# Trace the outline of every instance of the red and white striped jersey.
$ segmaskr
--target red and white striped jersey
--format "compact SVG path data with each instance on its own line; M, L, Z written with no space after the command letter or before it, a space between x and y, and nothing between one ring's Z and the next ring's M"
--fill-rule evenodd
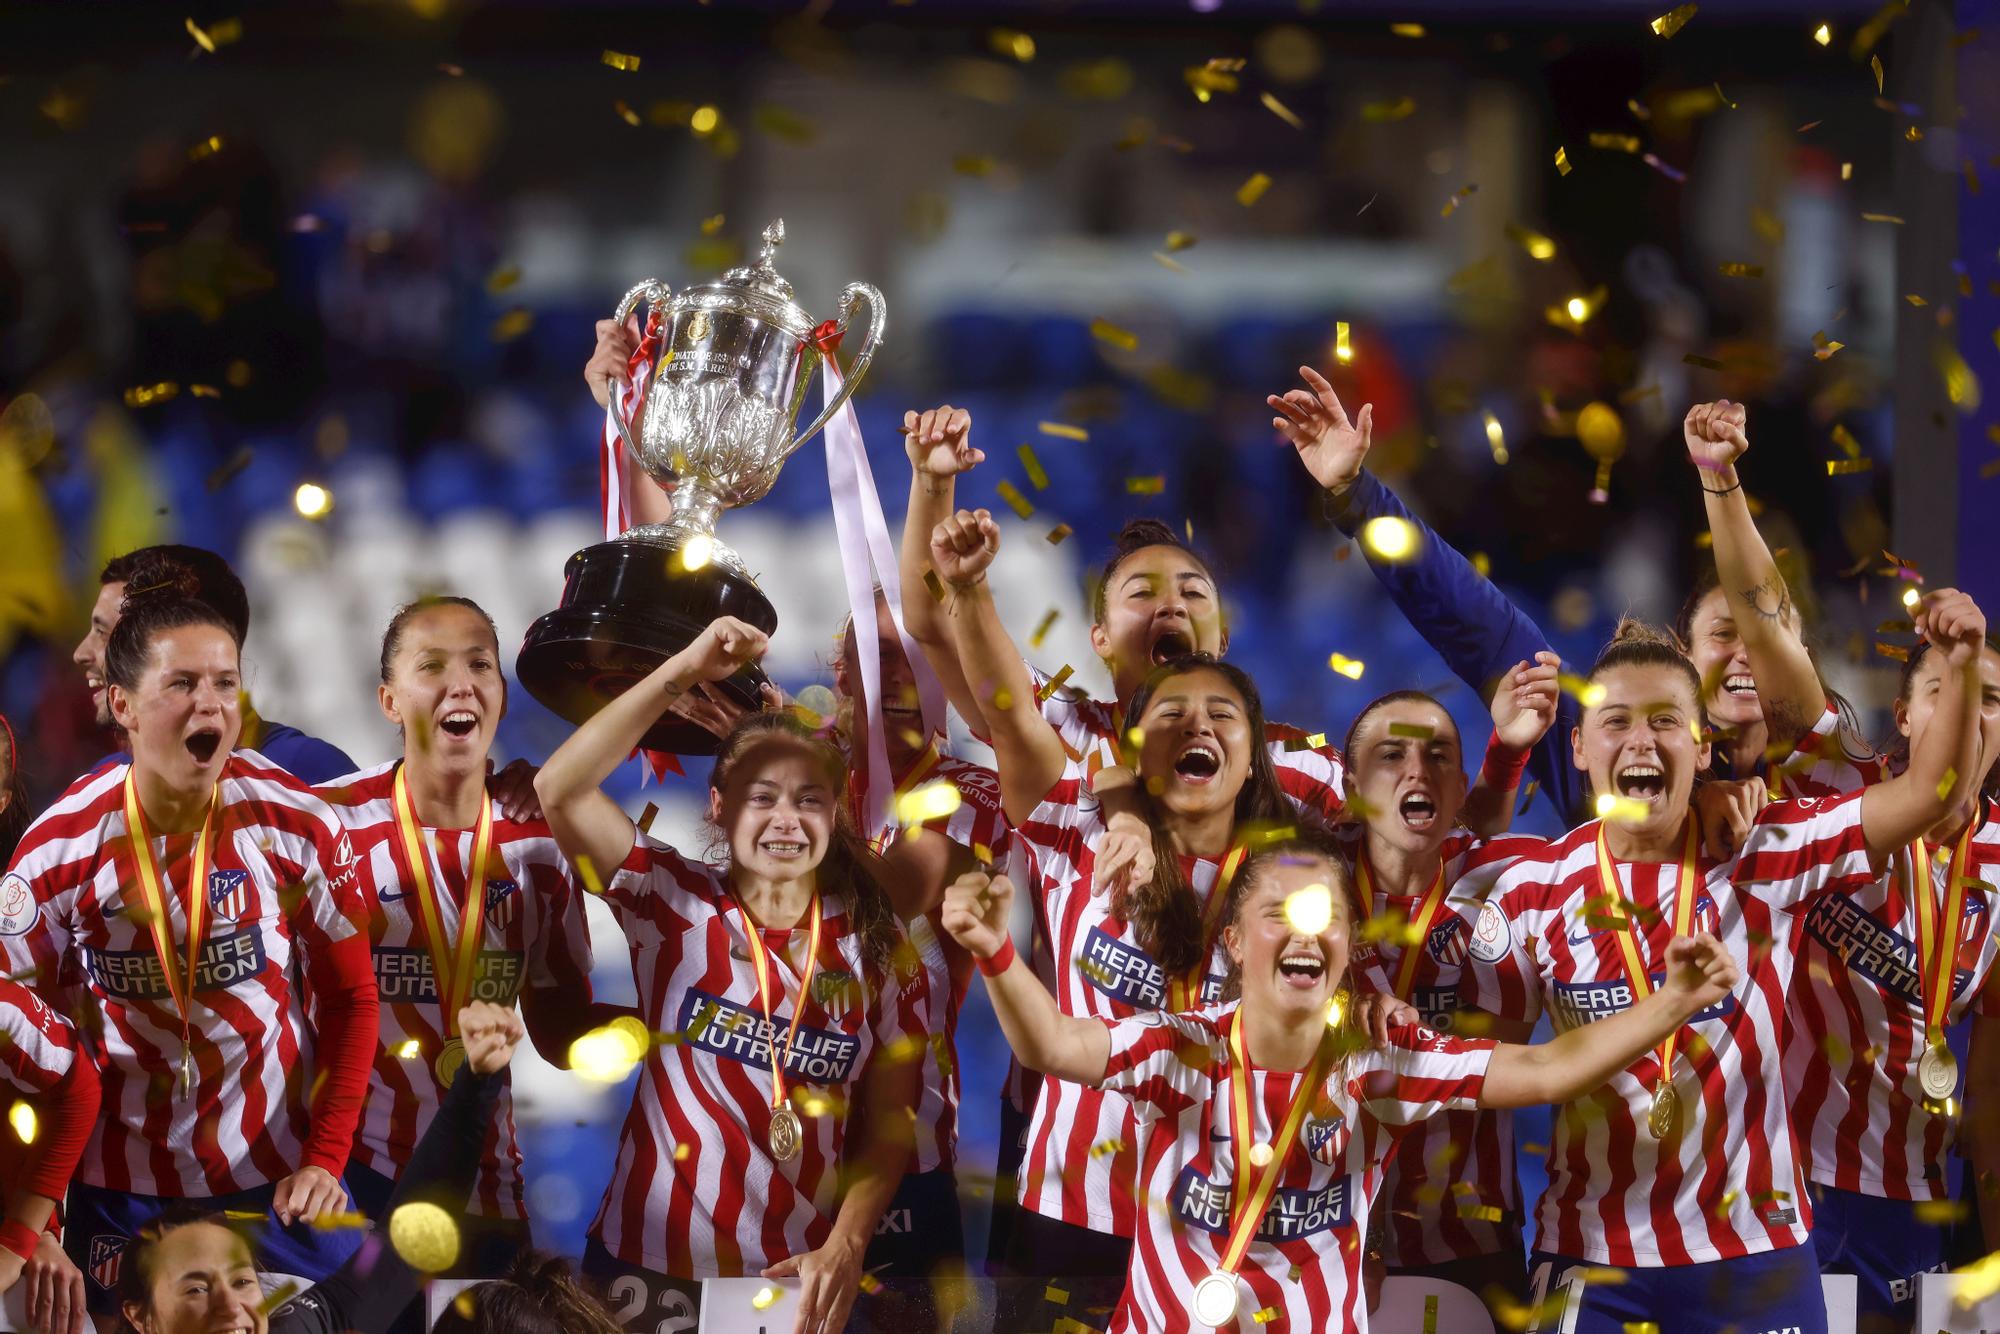
M1947 1156L1954 1142L1955 1119L1926 1110L1916 1071L1926 1040L1913 885L1914 860L1906 849L1886 875L1816 897L1800 911L1796 975L1791 990L1785 1072L1810 1180L1853 1192L1900 1199L1943 1199L1953 1194ZM1940 927L1949 874L1963 872L1969 879L1945 1024L1952 1025L1973 1013L2000 1013L2000 987L1989 986L2000 944L1994 925L2000 895L2000 808L1988 801L1967 851L1969 868L1947 867L1955 848L1930 844Z
M1834 797L1881 781L1889 773L1886 759L1846 728L1836 707L1829 701L1811 729L1797 741L1790 756L1767 773L1767 785L1775 798Z
M433 1067L446 1039L429 942L423 928L414 875L406 860L392 797L397 761L336 779L316 789L342 819L359 862L361 904L368 917L371 957L380 1000L379 1040L353 1156L364 1165L395 1180L436 1112L442 1092ZM592 959L581 884L559 851L545 821L512 822L493 801L491 847L486 875L483 938L469 997L512 1008L525 988L587 990ZM503 1086L476 1188L467 1203L472 1212L489 1217L524 1218L523 1190L509 1088ZM426 853L430 883L444 893L439 909L448 954L458 937L476 830L421 829Z
M1041 713L1063 742L1070 774L1092 777L1102 768L1117 765L1120 738L1123 732L1122 711L1116 702L1098 701L1070 688L1048 690L1051 679L1030 664L1028 668L1041 701ZM1332 823L1343 809L1345 762L1337 749L1328 744L1310 745L1311 738L1301 730L1288 724L1266 721L1266 744L1284 792L1304 812L1318 815L1326 823Z
M672 849L642 834L604 893L630 943L641 1018L653 1032L671 1035L646 1053L609 1185L591 1232L612 1256L670 1277L743 1276L823 1244L835 1214L849 1107L874 1060L917 1060L924 1042L925 974L898 939L899 962L882 972L866 965L843 894L827 894L818 969L785 1066L788 1092L803 1121L801 1153L781 1163L768 1152L772 1050L790 1030L802 973L788 949L805 945L806 929L763 933L784 997L773 996L771 1024L763 1016L749 942L720 870L683 859Z
M90 1061L73 1028L36 993L14 981L0 977L0 1080L14 1091L32 1100L51 1091L68 1076L76 1060ZM33 1162L30 1150L15 1133L0 1133L0 1192L25 1188L60 1199L68 1182L25 1181L24 1177ZM22 892L19 883L11 879L1 883L7 896ZM37 1110L44 1116L48 1114L45 1106Z
M1017 834L1034 866L1034 889L1042 901L1056 967L1055 999L1063 1014L1112 1020L1163 1008L1169 1004L1169 978L1137 939L1137 927L1112 915L1112 898L1090 893L1095 851L1105 831L1100 804L1087 790L1080 771L1073 770L1054 786ZM1069 1224L1130 1238L1140 1209L1132 1196L1136 1158L1131 1106L1088 1086L1044 1076L1030 1120L1027 1149L1020 1169L1019 1198L1024 1207ZM1204 909L1222 868L1219 859L1185 858L1181 869ZM1197 1005L1217 1001L1228 963L1218 930Z
M910 1171L916 1174L955 1166L961 1086L957 1061L956 1026L973 967L971 956L941 927L941 907L904 925L925 971L927 1003L921 1097L915 1117L915 1151ZM998 776L991 769L929 749L895 782L896 792L913 791L933 783L948 782L959 792L960 803L949 815L919 825L924 837L936 834L988 858L998 871L1026 884L1002 805ZM887 811L881 825L870 833L871 845L884 852L910 833ZM858 813L860 790L850 789L850 799Z
M1387 1045L1359 1050L1328 1078L1310 1107L1258 1231L1239 1268L1237 1330L1357 1330L1367 1327L1360 1268L1371 1208L1380 1195L1385 1165L1406 1128L1443 1113L1476 1107L1494 1042L1454 1040L1418 1026L1393 1029ZM1153 1206L1143 1211L1126 1287L1110 1327L1113 1334L1194 1330L1190 1300L1195 1284L1217 1267L1228 1238L1233 1189L1243 1189L1231 1124L1232 1078L1227 1037L1234 1004L1175 1014L1152 1012L1108 1023L1112 1047L1102 1088L1133 1109L1140 1189ZM1249 1105L1256 1142L1269 1144L1282 1125L1304 1073L1253 1069Z
M177 1092L184 1028L145 921L122 797L128 763L110 765L75 781L26 831L0 892L0 942L8 968L49 997L68 992L102 1066L103 1119L78 1171L78 1180L117 1191L168 1196L224 1195L280 1179L315 1158L307 1153L316 1070L298 977L337 944L356 935L361 917L354 853L333 812L300 781L254 752L238 750L226 763L207 885L207 932L192 990L194 1089L186 1098ZM194 833L153 838L180 968L186 967L186 900ZM325 1147L336 1175L346 1165L348 1131ZM371 994L365 1022L376 1018Z
M1811 1218L1781 1074L1785 990L1793 977L1797 907L1819 892L1872 880L1856 801L1806 799L1769 804L1759 815L1737 856L1723 863L1700 857L1692 929L1714 933L1743 968L1734 992L1684 1025L1671 1075L1679 1107L1679 1130L1662 1141L1647 1133L1647 1117L1659 1072L1658 1051L1650 1051L1599 1089L1559 1107L1548 1163L1549 1184L1537 1208L1538 1250L1625 1267L1664 1267L1731 1258L1797 1245L1808 1233ZM1529 1021L1545 1007L1558 1031L1604 1018L1634 1003L1615 931L1607 927L1595 851L1598 821L1579 827L1504 871L1478 914L1469 946L1474 996L1523 995ZM1629 863L1614 861L1621 888L1632 909L1635 943L1656 986L1672 933L1679 862Z
M1382 1198L1385 1211L1384 1260L1390 1268L1429 1266L1518 1246L1518 1235L1499 1215L1519 1214L1513 1116L1504 1110L1448 1110L1409 1128L1388 1167ZM1485 843L1466 830L1451 833L1442 845L1446 899L1421 944L1406 998L1427 1028L1450 1036L1463 1010L1480 1008L1470 1000L1469 943L1481 902L1501 873L1519 858L1545 847L1543 839L1517 835ZM1427 885L1412 895L1391 895L1376 887L1370 920L1415 922ZM1395 937L1369 932L1384 990L1400 977L1407 948ZM1341 830L1350 861L1359 854L1360 830L1351 824ZM1519 1012L1520 998L1497 1006L1496 1013Z

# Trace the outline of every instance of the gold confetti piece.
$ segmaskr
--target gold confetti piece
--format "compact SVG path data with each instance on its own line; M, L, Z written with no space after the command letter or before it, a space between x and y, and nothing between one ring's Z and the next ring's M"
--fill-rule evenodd
M1905 294L1904 298L1912 307L1922 308L1928 304L1927 300L1922 296L1917 294Z
M494 342L504 342L511 341L523 335L532 327L534 320L533 312L525 308L517 308L502 315L492 326L491 337Z
M1403 120L1414 114L1417 106L1414 97L1404 96L1393 100L1364 104L1361 109L1362 120L1371 123L1385 123Z
M1641 141L1637 136L1608 132L1592 132L1589 136L1589 143L1594 148L1618 151L1636 155L1641 150Z
M642 121L638 113L627 103L623 99L614 100L614 112L630 126L636 128L641 126Z
M1953 786L1957 780L1957 771L1952 767L1948 767L1936 790L1938 800L1943 801L1947 800Z
M995 159L988 155L961 154L954 157L952 165L955 172L959 174L978 177L984 177L991 174L996 164Z
M1664 39L1669 39L1679 32L1698 10L1698 6L1691 2L1676 7L1650 22L1651 30Z
M1128 495L1156 495L1164 493L1165 479L1163 475L1129 477L1125 479L1125 489Z
M1832 39L1832 31L1829 24L1821 23L1814 31L1812 35L1815 42L1823 47L1829 46Z
M1336 334L1334 352L1336 360L1343 365L1351 363L1353 355L1350 339L1350 327L1348 322L1342 321L1336 323Z
M1044 490L1049 486L1049 479L1031 445L1024 443L1017 448L1017 454L1021 460L1029 480L1037 490Z
M1173 259L1165 252L1155 251L1151 253L1155 261L1172 272L1181 273L1187 272L1186 266Z
M1557 254L1557 244L1550 238L1509 222L1505 229L1507 235L1524 249L1531 258L1544 262L1552 260Z
M215 53L217 48L215 43L208 33L195 23L192 17L186 17L185 22L186 30L203 50L211 54Z
M638 829L643 833L649 833L651 827L659 812L659 808L656 804L649 802L644 808L637 822Z
M1029 638L1030 647L1039 649L1050 629L1060 617L1059 608L1051 607L1041 617Z
M774 1285L767 1285L760 1288L751 1298L753 1309L760 1311L766 1310L776 1303L782 1294L780 1289Z
M1875 79L1878 97L1884 90L1884 67L1879 55L1871 55L1870 60L1870 67Z
M1560 176L1566 176L1571 173L1572 169L1566 154L1566 149L1559 146L1554 155L1554 162Z
M1482 414L1485 432L1493 459L1498 464L1504 466L1510 459L1505 443L1503 428L1496 416L1489 410L1483 410Z
M1073 674L1074 668L1065 663L1045 684L1037 693L1038 702L1045 702L1066 684ZM998 701L996 696L996 706Z
M1944 1227L1970 1217L1970 1208L1966 1202L1947 1198L1916 1202L1911 1210L1916 1221L1929 1226Z
M1828 359L1845 346L1843 343L1828 339L1823 331L1816 331L1813 337L1816 359L1823 361Z
M214 386L203 384L190 384L189 388L191 393L198 398L220 398L220 390Z
M1886 223L1896 225L1904 225L1905 219L1899 215L1865 212L1860 215L1863 221Z
M1849 429L1842 423L1837 423L1830 433L1832 440L1841 447L1850 459L1859 458L1861 453L1861 447Z
M1905 130L1905 139L1911 142L1917 142L1922 140L1924 136L1922 131L1919 127L1912 125Z
M1657 1322L1649 1321L1639 1321L1635 1322L1623 1322L1622 1329L1622 1334L1660 1334L1660 1327Z
M1239 205L1246 208L1254 206L1267 191L1273 180L1267 173L1258 172L1251 175L1236 191L1235 198Z
M1115 1155L1124 1151L1126 1147L1125 1141L1118 1138L1113 1138L1102 1141L1091 1146L1089 1152L1092 1159Z
M1287 107L1272 93L1266 91L1260 94L1260 100L1263 106L1293 128L1302 130L1304 127L1301 118Z
M1872 460L1865 458L1857 459L1831 460L1825 464L1828 476L1848 475L1872 470Z
M287 1281L277 1286L263 1298L259 1305L259 1311L267 1316L276 1311L300 1291L300 1285L294 1281Z
M1602 703L1607 693L1607 688L1600 683L1595 683L1573 673L1559 673L1559 686L1563 691L1572 695L1586 708L1593 708Z
M602 51L601 61L604 65L623 72L636 72L640 66L641 57L608 49Z
M949 781L941 780L917 788L898 797L895 803L895 815L898 823L906 827L920 825L950 816L962 804L962 797L957 787Z
M1404 22L1402 23L1393 23L1390 29L1392 34L1407 38L1421 38L1425 36L1425 27L1422 23Z
M1003 480L996 485L996 490L999 495L1019 517L1025 520L1033 516L1034 510L1032 503L1009 481Z
M388 1229L391 1243L399 1256L413 1269L425 1274L436 1274L451 1268L458 1256L460 1245L458 1229L449 1213L435 1204L418 1201L400 1205L390 1216Z
M188 151L189 161L199 161L220 151L225 141L217 134L197 142Z
M988 33L988 46L995 54L1024 63L1032 62L1036 54L1036 46L1032 36L1020 31L1006 28L995 28Z
M1197 244L1199 237L1193 232L1178 230L1171 230L1166 235L1164 243L1167 252L1174 253L1187 249Z
M1197 99L1205 103L1216 93L1235 93L1241 84L1235 74L1244 66L1241 60L1233 61L1219 58L1209 61L1206 65L1185 67L1183 73L1184 80Z
M1684 364L1711 370L1721 370L1725 367L1721 361L1689 353L1683 356Z
M1719 270L1724 276L1748 278L1762 278L1764 274L1764 266L1733 262L1719 264Z
M1440 217L1450 217L1465 199L1476 193L1479 187L1476 183L1468 183L1448 199L1442 208Z
M1334 652L1329 656L1328 664L1331 670L1351 680L1359 680L1364 673L1365 665L1361 660L1351 659L1338 652Z
M1934 362L1943 380L1948 398L1964 414L1972 414L1979 409L1981 402L1981 387L1976 374L1951 342L1941 339L1934 345L1933 356Z
M1128 352L1136 350L1139 344L1138 336L1105 319L1093 319L1089 327L1091 335L1098 340Z
M600 896L605 892L603 885L590 858L582 854L574 859L574 866L583 881L588 892Z
M1043 434L1078 441L1088 441L1088 432L1084 428L1057 422L1043 421L1038 424L1038 430Z
M1045 1289L1044 1300L1057 1305L1067 1304L1069 1297L1067 1290L1050 1283ZM1097 1150L1092 1149L1094 1156Z
M1370 520L1362 527L1359 536L1364 548L1374 557L1387 563L1400 563L1415 557L1420 544L1419 529L1408 521L1394 515L1382 515Z
M1317 733L1307 736L1287 739L1284 744L1284 749L1289 753L1295 753L1320 748L1326 745L1326 735L1322 733Z
M1073 530L1069 524L1059 522L1048 534L1046 540L1051 545L1058 545L1072 534Z
M351 1211L336 1211L320 1215L310 1220L310 1226L316 1229L329 1231L361 1229L370 1226L370 1220L365 1214Z
M1609 793L1599 795L1594 805L1598 818L1620 823L1637 823L1645 821L1650 816L1651 806L1646 802Z

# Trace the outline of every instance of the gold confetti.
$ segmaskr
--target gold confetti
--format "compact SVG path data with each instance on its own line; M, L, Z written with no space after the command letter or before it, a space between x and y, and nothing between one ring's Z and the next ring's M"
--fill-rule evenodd
M1859 443L1843 423L1836 423L1830 434L1832 440L1843 449L1849 458L1860 458L1861 450Z
M1030 648L1039 649L1051 628L1060 617L1059 608L1051 607L1041 617L1029 638Z
M1267 191L1272 182L1272 178L1264 172L1255 172L1236 191L1235 198L1239 205L1246 208L1254 206Z
M1061 1305L1067 1304L1069 1297L1068 1291L1051 1283L1045 1288L1044 1299L1052 1304ZM1091 1152L1096 1156L1096 1149Z
M752 111L752 127L773 138L796 144L809 144L817 137L817 129L810 120L789 108L775 104L761 104Z
M1608 132L1592 132L1589 136L1589 143L1594 148L1624 152L1636 155L1641 150L1641 140L1637 136Z
M1124 1151L1126 1147L1125 1143L1122 1139L1111 1138L1092 1145L1089 1151L1090 1156L1094 1159L1115 1155Z
M1622 823L1636 823L1645 821L1650 816L1651 806L1646 802L1609 793L1598 795L1594 806L1599 819Z
M332 510L334 501L331 491L321 484L308 481L299 484L295 490L293 500L295 510L302 517L315 520L323 518Z
M1166 234L1164 245L1167 252L1174 253L1187 249L1197 244L1199 236L1192 232L1173 229Z
M1377 559L1390 564L1405 562L1416 555L1420 544L1419 530L1410 522L1394 515L1382 515L1370 520L1362 527L1359 536L1364 548Z
M223 137L216 135L199 141L188 150L189 161L199 161L220 151L224 144Z
M1896 225L1904 225L1905 219L1899 215L1865 212L1860 215L1863 221L1886 223Z
M1964 414L1976 413L1981 403L1981 387L1976 374L1951 342L1941 339L1935 345L1933 350L1934 362L1943 380L1948 398Z
M606 891L589 856L579 855L574 860L574 867L583 880L588 893L600 896Z
M1683 356L1684 364L1711 370L1724 370L1724 365L1721 361L1689 353Z
M1566 176L1571 173L1572 169L1566 154L1566 149L1559 146L1554 155L1554 162L1560 176Z
M1879 55L1870 55L1870 67L1874 77L1878 96L1884 92L1884 67Z
M1427 725L1400 723L1390 723L1389 736L1421 740L1430 740L1435 734L1435 729Z
M1409 38L1421 38L1425 36L1425 26L1420 23L1405 22L1392 24L1390 29L1393 35Z
M1163 475L1126 477L1125 488L1127 494L1138 495L1156 495L1164 493L1165 479Z
M1595 683L1571 673L1559 673L1559 686L1563 691L1572 695L1586 708L1593 708L1602 703L1607 693L1607 688L1600 683Z
M1719 264L1719 269L1723 276L1750 278L1762 278L1764 274L1764 266L1733 262Z
M1272 93L1266 91L1260 94L1260 100L1263 106L1293 128L1302 130L1304 126L1301 118L1287 107Z
M1550 238L1509 222L1505 229L1507 235L1524 249L1531 258L1544 262L1554 259L1557 253L1556 243Z
M523 335L532 327L534 320L533 312L525 308L517 308L504 314L494 322L491 332L492 341L503 342L511 341Z
M1136 350L1139 344L1138 336L1104 319L1093 319L1089 327L1091 335L1098 340L1128 352Z
M1848 475L1872 470L1872 460L1865 458L1857 459L1831 460L1825 464L1828 476Z
M1047 534L1046 541L1051 545L1058 545L1073 533L1071 526L1065 523L1059 523Z
M1157 263L1175 273L1183 273L1187 272L1186 266L1171 258L1167 253L1159 251L1153 251L1152 256Z
M705 237L712 237L722 228L726 220L726 215L719 213L703 220L700 226L701 234Z
M1441 210L1440 216L1448 218L1454 213L1465 199L1476 193L1479 187L1476 183L1469 183L1458 191L1447 200Z
M643 833L650 833L651 827L659 812L658 805L649 801L644 808L637 822L638 829Z
M1006 28L995 28L988 33L988 46L995 54L1024 63L1032 62L1036 54L1036 46L1032 36L1020 31Z
M1367 103L1361 107L1362 120L1371 123L1385 123L1403 120L1414 114L1417 106L1414 97L1404 96L1391 101Z
M608 49L602 51L601 61L604 65L623 72L636 72L640 66L641 60L639 56L620 52Z
M1088 441L1088 432L1084 428L1057 422L1043 421L1038 424L1038 430L1043 434L1078 441Z
M957 174L979 177L984 177L991 174L996 164L995 159L988 155L960 154L953 158L952 168Z
M946 599L946 593L944 585L934 569L926 569L924 573L924 584L936 602L943 603Z
M1325 733L1315 733L1307 736L1287 739L1284 744L1284 749L1289 753L1294 753L1321 748L1328 744Z
M1830 46L1832 38L1832 31L1829 24L1821 23L1814 31L1812 35L1814 41L1822 47Z
M1828 339L1823 331L1816 331L1813 336L1816 359L1823 361L1828 359L1845 346L1843 343Z
M1485 432L1493 459L1498 464L1504 466L1509 460L1509 455L1506 447L1502 425L1494 414L1489 410L1483 410L1482 414Z
M765 1285L752 1295L751 1302L753 1309L760 1311L767 1310L777 1302L782 1294L780 1289L774 1285Z
M1671 38L1682 29L1698 10L1698 6L1693 3L1688 3L1676 7L1651 22L1650 26L1655 33L1664 39Z
M1361 660L1351 659L1338 652L1334 652L1329 656L1328 665L1331 670L1351 680L1359 680L1364 673L1365 665Z
M1032 485L1038 490L1045 490L1049 484L1049 479L1041 463L1031 445L1024 443L1017 448L1017 453Z
M1946 772L1937 786L1936 793L1939 801L1944 801L1948 799L1952 788L1958 777L1956 769L1948 766Z
M898 797L895 803L895 815L898 823L906 827L921 825L950 816L962 804L962 797L957 787L949 781L941 780L917 788Z
M216 53L216 44L209 34L196 24L192 17L186 17L185 22L186 30L203 50L211 54Z
M641 126L642 121L638 113L627 103L623 99L614 100L614 112L630 126L636 128Z
M1336 360L1343 365L1351 363L1353 355L1350 339L1350 327L1347 321L1336 322L1336 334L1334 351Z
M1006 502L1021 519L1031 518L1035 510L1032 504L1010 481L1002 480L996 485L996 490L1002 500Z
M1037 693L1038 702L1045 702L1066 684L1073 674L1074 668L1065 663L1045 684Z
M435 1204L418 1201L401 1204L391 1215L389 1222L390 1241L399 1256L413 1269L425 1274L437 1274L449 1269L456 1262L460 1247L458 1230L450 1214Z

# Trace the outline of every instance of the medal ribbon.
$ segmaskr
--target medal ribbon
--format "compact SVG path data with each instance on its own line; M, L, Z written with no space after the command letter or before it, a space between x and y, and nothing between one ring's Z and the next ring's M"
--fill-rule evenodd
M1444 903L1445 895L1444 862L1441 856L1439 866L1432 883L1422 899L1414 922L1415 934L1414 942L1403 949L1393 993L1398 999L1407 1001L1422 946ZM1373 916L1373 882L1364 846L1356 862L1358 872L1360 905L1364 923Z
M774 1111L783 1106L786 1100L784 1068L790 1054L816 971L821 938L822 922L820 898L815 889L808 908L811 919L808 940L808 957L800 984L800 990L782 1053L773 1040L771 1067L773 1089L771 1106ZM769 1031L773 1029L772 966L758 926L738 898L734 903L741 915L757 980L760 1006ZM782 980L776 986L782 996Z
M869 840L870 848L879 855L883 852L897 826L896 810L899 801L932 773L940 763L941 757L933 738L905 777L897 783L885 814L886 818ZM865 797L850 785L850 804L858 813Z
M184 1054L191 1039L192 992L205 933L208 902L206 890L214 825L222 805L219 780L212 790L204 820L192 850L190 886L186 904L187 952L185 977L176 966L167 899L138 796L134 769L128 767L123 793L126 821L155 947L173 1001L182 1021Z
M393 786L393 802L404 851L411 869L442 1017L442 1030L448 1038L456 1033L456 1015L469 998L483 926L486 894L486 873L492 841L491 801L483 793L457 940L452 944L445 928L438 893L431 880L427 853L421 838L407 789L405 767L398 765Z
M1219 1272L1235 1274L1253 1240L1258 1225L1267 1210L1292 1149L1298 1139L1307 1110L1328 1070L1331 1044L1323 1040L1287 1110L1271 1145L1272 1159L1260 1170L1248 1160L1254 1133L1250 1107L1252 1072L1242 1033L1242 1012L1240 1007L1231 1015L1228 1042L1231 1064L1231 1125L1238 1180L1231 1190L1230 1228L1218 1265Z
M1194 1009L1199 1000L1232 881L1247 855L1247 847L1239 843L1227 852L1203 909L1201 950L1196 963L1186 976L1169 981L1169 1008L1173 1013Z
M1651 994L1652 986L1633 933L1635 905L1625 899L1606 844L1604 826L1601 820L1595 846L1600 881L1607 904L1620 905L1622 921L1615 932L1635 1005ZM1698 824L1690 812L1675 894L1673 936L1688 936L1692 924L1698 850ZM1664 1039L1658 1050L1661 1083L1667 1082L1680 1031L1679 1026Z
M1938 908L1932 876L1932 861L1926 842L1920 837L1910 846L1916 882L1912 887L1917 909L1917 943L1927 1039L1933 1046L1942 1043L1946 1012L1951 998L1957 944L1963 921L1967 879L1966 867L1972 833L1977 821L1969 822L1952 855L1945 898L1943 930L1938 927Z

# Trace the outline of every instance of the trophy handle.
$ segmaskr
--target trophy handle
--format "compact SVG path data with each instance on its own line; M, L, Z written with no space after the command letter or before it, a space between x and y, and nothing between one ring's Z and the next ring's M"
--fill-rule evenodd
M866 374L882 336L886 320L886 306L881 294L873 285L856 282L843 289L839 304L842 315L838 328L844 334L852 321L856 302L864 302L868 308L869 318L863 343L840 387L821 414L786 448L785 455L787 459L820 430L846 402Z
M632 315L642 300L646 303L650 313L664 313L671 299L668 285L649 278L633 287L620 300L613 319L622 327ZM630 424L618 411L615 390L610 415L634 460L643 458L634 433L645 410L647 394L658 369L657 358L648 368L645 383L638 386L638 397Z

